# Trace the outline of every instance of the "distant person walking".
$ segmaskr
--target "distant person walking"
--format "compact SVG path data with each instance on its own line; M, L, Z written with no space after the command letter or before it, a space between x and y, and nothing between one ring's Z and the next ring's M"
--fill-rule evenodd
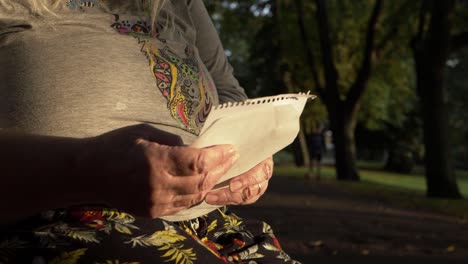
M307 138L307 143L310 156L310 159L308 171L305 176L305 179L308 180L313 179L320 180L321 174L320 175L322 157L325 147L325 143L323 135L321 128L315 128L312 132Z

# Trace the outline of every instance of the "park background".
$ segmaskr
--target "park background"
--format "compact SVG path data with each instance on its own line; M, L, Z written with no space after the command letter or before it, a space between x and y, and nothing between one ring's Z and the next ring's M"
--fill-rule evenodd
M468 263L468 168L468 79L468 0L208 0L204 1L219 33L235 75L250 97L309 91L319 97L308 103L301 118L301 131L293 144L274 156L276 168L269 190L256 205L234 208L247 215L270 222L288 252L302 262L347 263L354 259L362 263L388 263L397 261L411 263ZM311 159L307 144L308 136L318 129L326 131L327 140L320 180L303 180Z

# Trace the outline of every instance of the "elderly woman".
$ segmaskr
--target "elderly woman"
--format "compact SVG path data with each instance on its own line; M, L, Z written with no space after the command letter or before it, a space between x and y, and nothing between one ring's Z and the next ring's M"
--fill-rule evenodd
M263 222L242 220L224 207L206 215L185 221L169 222L160 218L191 207L203 200L213 205L248 204L255 202L265 191L272 174L273 163L271 158L230 181L229 188L212 190L217 181L234 165L239 155L231 145L221 145L200 149L187 147L197 136L212 106L225 102L246 100L246 96L233 74L213 25L201 0L146 1L88 0L0 0L0 204L1 210L0 263L44 263L48 262L93 263L297 263L282 251L269 226Z

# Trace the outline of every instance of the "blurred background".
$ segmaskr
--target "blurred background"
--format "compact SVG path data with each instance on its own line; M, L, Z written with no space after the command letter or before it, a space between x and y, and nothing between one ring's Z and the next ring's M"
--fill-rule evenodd
M429 257L435 263L446 263L450 260L468 262L468 226L468 204L462 197L468 197L468 106L465 102L468 98L468 0L208 0L204 0L223 42L226 54L234 68L236 76L251 98L284 93L311 92L319 97L307 104L301 119L301 130L295 142L275 156L275 176L269 191L259 203L251 207L238 209L245 213L263 217L270 221L287 248L306 263L324 256L374 256ZM361 219L362 212L352 211L345 217L341 213L357 206L376 216L371 219ZM391 228L401 225L396 222L388 223L389 219L396 221L405 220L407 238ZM397 215L382 214L382 208L391 208ZM391 231L374 239L369 238L384 229ZM339 229L344 224L349 233L340 237ZM348 227L354 216L361 227ZM447 217L444 223L454 229L443 229L440 218ZM325 215L323 209L333 207L337 209ZM370 228L376 230L373 234L361 235ZM350 201L363 204L343 206ZM292 198L289 204L282 204L288 197ZM426 225L432 232L421 230ZM298 206L302 210L287 211ZM277 201L275 195L281 196L281 202ZM292 233L298 233L302 236L292 237ZM321 221L331 218L338 221ZM442 234L449 236L443 241ZM430 218L421 218L424 213ZM282 212L275 215L272 211ZM430 243L432 236L435 244Z

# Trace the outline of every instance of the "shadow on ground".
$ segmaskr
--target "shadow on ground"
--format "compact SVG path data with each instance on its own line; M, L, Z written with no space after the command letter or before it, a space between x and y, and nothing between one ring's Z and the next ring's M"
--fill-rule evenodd
M274 176L271 181L267 193L254 205L233 208L233 210L244 218L254 218L264 220L272 226L284 248L293 258L305 263L423 263L468 263L468 223L458 219L421 211L416 212L391 206L385 203L338 190L328 183L314 182L305 182L300 179L281 176Z

